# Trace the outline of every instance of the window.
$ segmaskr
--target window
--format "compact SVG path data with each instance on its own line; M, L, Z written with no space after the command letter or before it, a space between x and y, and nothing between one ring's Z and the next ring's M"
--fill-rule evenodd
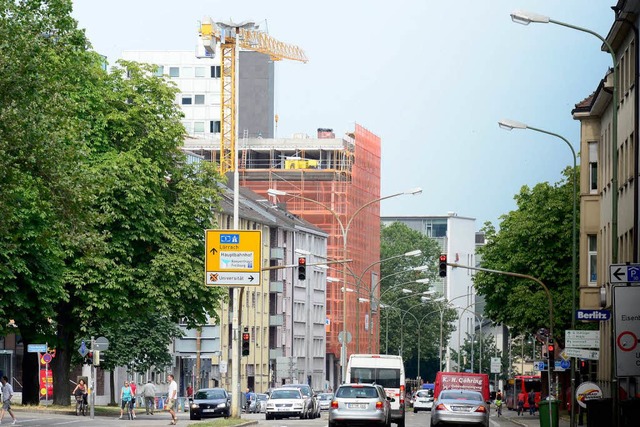
M184 105L191 105L192 103L192 97L189 95L183 95L181 99L181 104Z
M194 68L192 67L183 67L181 70L181 77L186 78L193 78L194 76Z
M179 67L170 67L169 70L169 76L173 78L181 77L180 76L180 71Z
M183 121L183 125L187 134L191 134L192 132L192 123L190 122L185 121L184 123Z
M210 72L211 70L211 78L220 78L221 76L221 71L220 66L211 66Z
M194 122L194 133L204 133L204 122Z
M162 66L158 66L155 71L154 76L159 77L163 76L164 72L164 67Z
M196 67L195 70L195 77L196 77L200 78L205 77L205 67Z
M194 98L194 103L197 105L203 105L205 102L205 95L201 94L203 95L195 95Z
M589 190L591 194L597 193L598 189L598 146L597 142L588 142L589 156Z
M597 281L597 235L587 235L588 243L588 280L590 284L595 284Z
M219 121L210 121L210 133L220 133L220 126L221 122Z

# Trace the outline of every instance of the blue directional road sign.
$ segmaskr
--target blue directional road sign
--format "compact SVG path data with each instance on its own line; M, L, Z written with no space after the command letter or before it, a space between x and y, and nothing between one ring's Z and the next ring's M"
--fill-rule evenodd
M88 348L87 350L86 346L84 339L81 343L81 345L78 351L83 358L88 352Z
M609 277L611 283L636 283L640 282L640 264L611 264L610 267L610 279Z

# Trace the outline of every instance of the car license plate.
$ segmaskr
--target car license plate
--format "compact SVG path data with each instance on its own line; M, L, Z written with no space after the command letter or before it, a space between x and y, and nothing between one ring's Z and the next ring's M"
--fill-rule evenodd
M452 406L452 411L461 412L469 412L469 408L468 407L460 406Z
M367 404L355 403L351 403L347 405L349 409L365 409L369 406Z
M215 412L215 409L203 409L202 412Z

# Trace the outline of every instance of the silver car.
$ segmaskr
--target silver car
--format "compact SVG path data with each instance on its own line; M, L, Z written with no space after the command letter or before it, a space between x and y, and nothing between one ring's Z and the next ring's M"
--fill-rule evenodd
M456 389L442 390L434 402L431 414L431 427L440 426L448 424L468 424L481 425L485 427L489 427L489 407L480 392Z
M365 426L374 425L390 427L390 400L392 399L387 397L382 387L371 384L362 384L344 384L338 387L330 406L328 427L347 426L356 426L360 425Z
M330 408L331 402L335 394L331 393L320 393L318 396L318 400L319 406L321 410L327 410Z

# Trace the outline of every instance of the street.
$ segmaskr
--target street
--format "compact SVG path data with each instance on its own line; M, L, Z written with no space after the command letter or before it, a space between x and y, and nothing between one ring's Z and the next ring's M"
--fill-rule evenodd
M146 427L168 425L169 417L167 413L158 412L154 415L138 415L136 420L132 421L126 420L119 420L117 416L109 417L95 417L92 421L90 417L79 417L69 414L38 411L27 411L19 409L15 411L18 421L16 425L33 427L38 426L68 426L72 427L91 426L100 427L104 426L139 427ZM294 427L311 427L327 425L327 413L323 412L322 417L314 420L301 420L296 418L266 421L264 414L243 414L242 418L248 421L254 421L261 426ZM493 411L490 420L490 427L521 425L527 427L539 426L538 416L517 417L515 412L508 411L498 419ZM417 414L409 411L406 415L406 427L424 427L429 425L430 417L430 412L421 412ZM201 422L189 420L188 413L181 412L179 416L178 426L197 425ZM11 418L6 414L1 425L10 425ZM560 426L565 425L561 420Z

